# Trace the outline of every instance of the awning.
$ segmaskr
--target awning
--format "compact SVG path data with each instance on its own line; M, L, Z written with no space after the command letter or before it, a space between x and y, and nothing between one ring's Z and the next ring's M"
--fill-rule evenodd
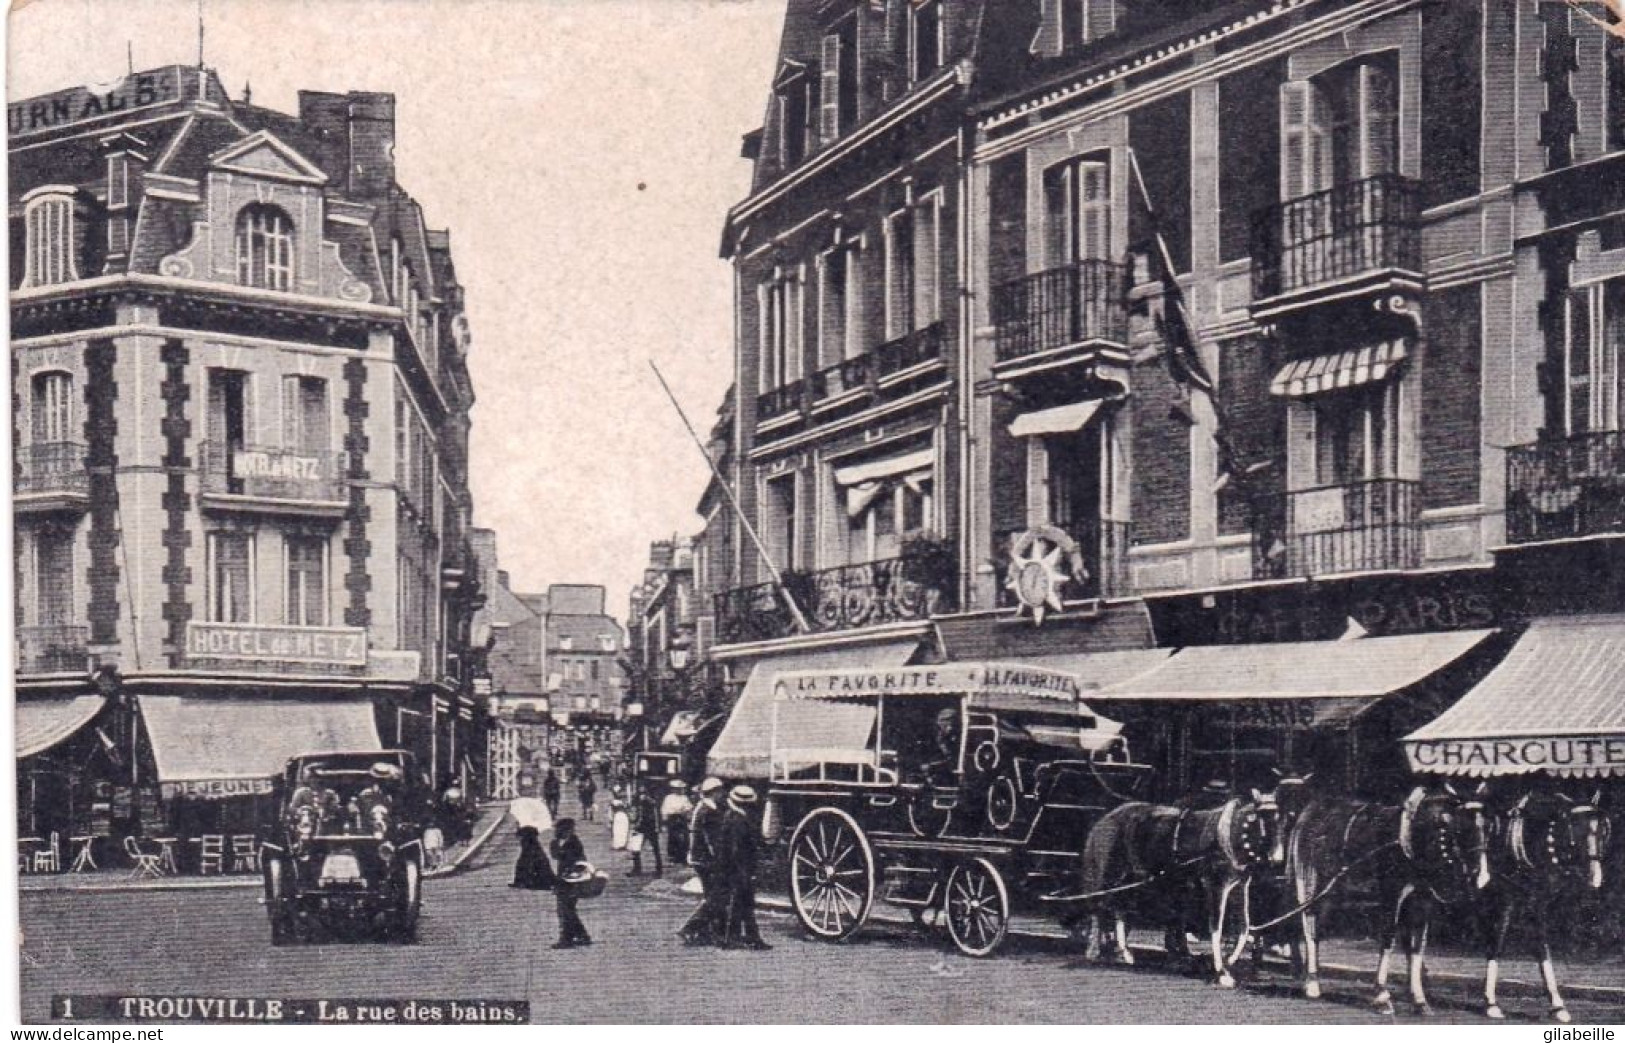
M1407 343L1401 339L1335 353L1293 361L1284 366L1273 379L1270 388L1271 393L1279 396L1300 397L1382 381L1407 357Z
M1033 657L1023 660L1037 666L1070 672L1079 677L1082 689L1086 695L1127 682L1165 664L1174 651L1168 648L1152 648Z
M1474 630L1323 641L1185 647L1147 673L1099 692L1096 699L1166 701L1200 704L1233 704L1260 726L1315 727L1346 723L1376 700L1426 680L1482 643L1494 631ZM1270 709L1256 705L1277 702L1284 705Z
M66 740L91 721L107 703L102 695L85 694L79 695L19 699L14 707L16 757L22 759L43 752Z
M1418 772L1481 777L1539 772L1570 777L1625 776L1625 614L1542 619L1532 623L1507 656L1487 677L1436 719L1403 740L1411 767Z
M1092 419L1103 403L1099 398L1025 413L1016 417L1009 429L1012 435L1018 437L1029 437L1070 433L1080 430Z
M695 711L680 711L672 717L660 739L660 745L665 746L675 745L694 734L696 730L696 722L699 714Z
M837 467L834 471L834 479L839 486L851 486L888 478L900 477L912 472L929 470L934 466L935 458L934 450L928 447L911 453L844 467Z
M141 696L140 707L154 755L164 796L214 799L270 792L271 781L294 755L317 752L381 750L372 706L369 700L310 700L160 696Z
M918 648L918 641L911 640L884 644L813 651L779 656L756 664L728 720L709 752L707 763L710 774L731 778L765 779L769 774L770 749L773 739L775 706L774 691L779 673L849 667L899 667L908 662ZM873 727L874 707L862 705L843 705L835 715L827 713L832 707L820 706L809 709L779 707L780 747L785 746L787 736L795 736L795 746L838 745L861 730L860 745L867 742L868 730Z

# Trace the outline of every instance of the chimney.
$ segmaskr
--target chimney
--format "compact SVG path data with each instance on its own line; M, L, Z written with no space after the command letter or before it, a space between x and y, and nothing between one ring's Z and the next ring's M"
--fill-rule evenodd
M300 120L319 146L321 164L348 196L363 200L384 198L394 183L394 96L387 93L357 91L344 94L301 90L299 94Z

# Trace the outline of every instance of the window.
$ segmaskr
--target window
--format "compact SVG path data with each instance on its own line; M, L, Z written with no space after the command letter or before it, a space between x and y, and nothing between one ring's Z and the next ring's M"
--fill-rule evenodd
M210 569L209 613L212 622L253 622L253 536L247 533L235 532L216 532L209 535L208 545Z
M35 540L36 593L36 622L42 626L61 626L73 623L74 531L68 527L46 526L36 531Z
M941 0L915 0L910 9L910 36L911 58L910 67L912 79L916 82L924 79L945 63Z
M1611 31L1605 41L1606 136L1605 151L1611 152L1625 149L1625 40ZM1617 24L1619 17L1608 7L1606 16L1610 24Z
M769 480L766 484L766 537L771 556L776 566L782 569L796 568L799 557L797 547L797 502L796 477L792 474Z
M72 376L65 372L44 372L35 375L32 379L31 426L33 445L69 442L72 438Z
M803 68L782 80L778 89L778 99L780 122L780 158L782 166L787 169L800 163L816 144L815 134L819 117L819 83L814 74Z
M1091 43L1115 32L1117 27L1119 0L1060 0L1060 37L1063 50Z
M1110 440L1104 423L1096 422L1070 434L1044 438L1044 455L1048 468L1049 521L1083 543L1098 530L1100 519L1108 516Z
M410 473L412 460L408 406L403 396L399 393L395 403L395 414L394 418L395 430L396 480L397 487L403 488L407 486Z
M239 282L246 286L288 292L293 287L294 247L292 222L282 210L265 204L250 204L238 216L236 244Z
M561 650L573 650L573 638L569 636L560 637L559 646Z
M940 195L934 193L921 203L892 215L886 223L886 338L893 339L937 322L940 317L940 297L938 276Z
M826 144L857 125L859 114L858 22L855 14L842 20L823 39L821 55L821 85L820 136Z
M613 635L599 635L599 646L601 651L608 652L612 652L616 651L616 641Z
M327 541L319 536L290 535L285 538L287 577L285 623L296 626L321 626L327 623L326 589L327 553Z
M1044 174L1044 194L1045 216L1044 234L1046 265L1053 268L1081 260L1111 260L1111 207L1109 165L1100 158L1085 158L1050 167Z
M759 295L762 351L761 385L764 392L787 385L800 378L802 366L802 284L798 273L781 271L771 280L762 284Z
M591 679L595 681L600 680L600 664L598 660L593 660L590 664L590 671Z
M1577 435L1589 432L1620 430L1623 417L1621 403L1625 392L1625 300L1625 280L1616 280L1573 290L1568 294L1565 339L1563 416L1567 435Z
M24 217L26 235L25 276L24 286L43 286L79 279L76 263L75 203L69 188L45 188L26 198Z
M1397 59L1389 55L1362 59L1336 67L1310 80L1284 83L1281 92L1282 199L1289 200L1321 191L1335 185L1396 172L1399 165Z
M819 317L818 327L820 364L827 367L863 354L867 346L865 341L862 239L854 239L842 243L820 256Z
M331 438L328 381L316 377L299 375L285 377L283 381L283 398L284 448L313 453L324 453L329 450Z
M1398 422L1401 386L1397 380L1381 384L1318 396L1312 400L1316 456L1316 484L1322 487L1351 485L1361 482L1398 476Z
M841 498L847 523L847 561L852 563L883 560L898 557L903 537L931 529L934 521L933 499L934 485L930 464L931 450L927 448L891 459L851 464L835 468L834 479Z

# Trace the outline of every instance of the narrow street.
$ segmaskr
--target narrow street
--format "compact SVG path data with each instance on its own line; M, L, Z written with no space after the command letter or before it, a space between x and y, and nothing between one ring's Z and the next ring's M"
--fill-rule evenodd
M926 1022L1381 1023L1389 1020L1364 1006L1365 986L1331 979L1325 1001L1297 999L1280 980L1224 991L1165 967L1124 968L1084 963L1068 943L1016 937L997 958L977 961L952 954L903 925L875 922L848 945L834 946L808 940L789 915L763 915L763 934L776 948L764 953L685 948L674 935L693 902L668 886L625 876L625 858L609 851L606 826L585 825L587 847L613 874L606 895L581 906L596 945L567 952L552 951L554 917L552 896L507 887L516 845L506 828L462 873L430 882L420 941L414 947L360 942L271 948L257 890L245 889L103 893L26 892L22 897L22 1001L25 1020L46 1020L52 993L371 998L529 999L534 1022L684 1022L705 1023ZM1434 984L1439 1021L1478 1023L1469 992ZM1621 1012L1573 998L1575 1022L1618 1021ZM1504 1000L1513 1021L1543 1013L1544 1003L1531 996Z

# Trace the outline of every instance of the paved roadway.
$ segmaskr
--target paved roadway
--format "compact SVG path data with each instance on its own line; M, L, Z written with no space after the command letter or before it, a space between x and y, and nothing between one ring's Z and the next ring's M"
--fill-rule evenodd
M789 916L764 915L763 933L776 948L766 953L684 948L674 935L693 899L624 875L623 859L608 852L605 829L588 824L587 849L612 868L612 885L604 896L581 906L598 944L586 949L554 952L553 896L508 888L515 844L505 828L467 872L429 882L420 942L411 946L356 942L272 948L257 891L245 889L95 893L26 892L21 895L23 1013L31 1021L46 1019L52 993L318 997L528 998L537 1022L911 1022L1381 1023L1392 1020L1367 1009L1354 983L1328 981L1329 999L1313 1002L1298 998L1281 982L1254 982L1226 992L1170 968L1125 968L1084 963L1069 944L1017 937L993 960L962 959L902 925L873 924L849 944L837 946L807 940ZM1434 986L1439 1021L1479 1022L1465 991ZM1621 1011L1573 999L1575 1021L1620 1021ZM1512 1019L1542 1011L1540 999L1502 997Z

